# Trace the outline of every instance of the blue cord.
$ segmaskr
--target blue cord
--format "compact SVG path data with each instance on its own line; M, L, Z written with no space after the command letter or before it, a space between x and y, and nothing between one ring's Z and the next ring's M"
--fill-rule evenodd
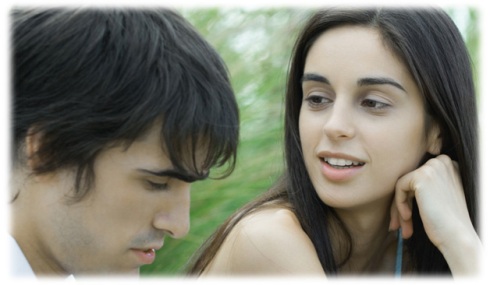
M398 237L397 248L395 264L395 277L397 278L401 278L402 272L402 268L403 248L403 240L401 232L401 227L398 231Z

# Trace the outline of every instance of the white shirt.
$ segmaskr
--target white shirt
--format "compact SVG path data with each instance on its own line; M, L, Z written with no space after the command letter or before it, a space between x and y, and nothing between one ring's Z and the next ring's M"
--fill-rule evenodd
M36 276L33 271L24 254L15 239L10 235L8 235L11 261L10 264L10 277L21 278L36 279ZM69 281L73 281L75 280L73 275L70 275L64 280Z
M10 264L10 274L12 277L33 278L37 278L21 249L14 238L10 235L8 235L11 261Z

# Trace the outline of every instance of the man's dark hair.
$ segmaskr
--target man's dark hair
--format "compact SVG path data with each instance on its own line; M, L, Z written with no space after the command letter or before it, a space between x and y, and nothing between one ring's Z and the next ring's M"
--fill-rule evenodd
M156 123L161 123L162 146L176 169L202 177L210 167L228 165L223 174L228 175L233 169L235 164L239 124L238 109L225 65L217 53L195 30L187 21L175 12L165 9L64 9L60 8L34 9L16 8L11 11L12 28L13 84L13 161L17 164L27 135L36 134L41 140L35 156L39 163L32 169L35 174L47 173L61 169L72 168L76 171L75 188L80 199L91 187L94 179L93 164L98 154L105 149L119 145L129 146ZM197 165L196 150L206 150L203 165Z

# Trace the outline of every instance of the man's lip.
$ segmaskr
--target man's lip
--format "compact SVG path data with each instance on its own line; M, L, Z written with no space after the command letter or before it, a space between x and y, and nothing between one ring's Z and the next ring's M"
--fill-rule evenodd
M131 248L131 249L135 250L144 251L142 252L147 251L152 249L156 251L162 248L164 244L162 243L164 242L160 242L158 243L150 244L146 246L138 247Z
M143 247L136 248L132 248L133 250L137 250L145 252L145 251L154 250L156 251L162 248L163 246L163 244L158 244L160 245L151 245Z
M366 163L366 161L355 156L343 153L337 152L323 151L321 151L317 153L317 156L323 160L325 158L334 158L348 160L357 162Z
M139 264L151 264L155 261L156 255L156 254L155 250L150 248L150 249L145 250L141 249L131 249L131 250L137 258L138 265Z

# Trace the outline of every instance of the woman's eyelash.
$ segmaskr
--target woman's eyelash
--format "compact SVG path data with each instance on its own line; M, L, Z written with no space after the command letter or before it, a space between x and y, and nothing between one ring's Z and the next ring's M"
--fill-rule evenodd
M319 105L327 103L329 103L331 100L322 96L315 95L311 95L304 99L311 105Z
M330 98L322 95L311 94L303 100L308 103L309 107L313 110L322 110L335 102ZM374 112L379 112L389 108L391 104L384 101L384 100L365 98L360 101L360 106Z
M375 100L371 99L366 99L362 101L361 105L365 107L376 109L382 109L390 106L389 104Z

